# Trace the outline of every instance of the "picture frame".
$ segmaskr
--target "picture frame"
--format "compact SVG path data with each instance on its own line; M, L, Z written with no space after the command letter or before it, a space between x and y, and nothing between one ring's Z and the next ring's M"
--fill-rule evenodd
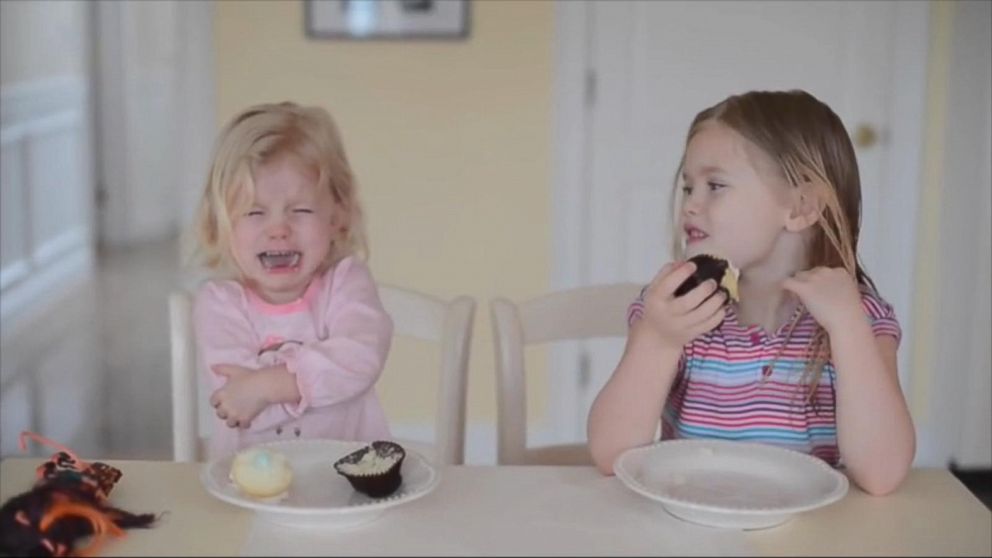
M469 35L470 0L305 0L305 25L307 37L314 39L361 40L465 40Z

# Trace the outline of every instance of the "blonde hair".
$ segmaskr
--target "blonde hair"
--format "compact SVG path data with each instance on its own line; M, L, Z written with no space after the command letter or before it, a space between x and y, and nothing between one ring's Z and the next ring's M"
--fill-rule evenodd
M861 215L861 186L855 151L843 123L830 107L805 91L754 91L730 97L698 114L689 128L686 145L707 121L715 121L731 128L771 157L792 187L809 186L820 203L820 213L807 248L807 265L811 268L819 266L842 267L860 284L875 289L874 284L856 257ZM830 357L829 339L822 327L818 326L809 346L807 363L801 383L809 386L807 402L813 399L825 365ZM684 155L676 174L672 197L672 212L675 217L680 206L678 182L684 166ZM675 240L674 252L678 258L682 255L682 244Z
M357 185L347 158L337 126L328 112L319 107L304 107L291 102L276 103L254 105L236 115L222 130L214 147L211 167L194 223L199 260L210 269L230 273L239 273L231 248L231 237L234 218L249 207L255 195L254 174L259 167L282 156L291 155L316 174L318 188L327 188L348 215L344 239L332 243L328 258L321 269L327 269L346 256L353 254L363 258L369 257L363 212L357 194Z

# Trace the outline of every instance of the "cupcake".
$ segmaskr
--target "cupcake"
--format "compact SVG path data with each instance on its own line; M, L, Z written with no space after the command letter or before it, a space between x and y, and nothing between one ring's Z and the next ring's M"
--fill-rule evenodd
M739 301L738 282L740 272L725 259L708 254L700 254L688 259L696 264L696 269L691 276L682 283L675 291L675 296L683 296L701 283L709 279L713 279L718 283L718 288L726 293L729 301Z
M293 471L285 456L279 453L259 448L251 448L238 453L233 460L229 477L238 489L245 494L254 498L269 500L277 500L286 496L293 477Z
M344 456L334 463L335 470L349 481L355 490L374 498L381 498L389 495L396 491L402 482L401 466L406 454L404 448L394 442L386 441L375 441L370 444Z

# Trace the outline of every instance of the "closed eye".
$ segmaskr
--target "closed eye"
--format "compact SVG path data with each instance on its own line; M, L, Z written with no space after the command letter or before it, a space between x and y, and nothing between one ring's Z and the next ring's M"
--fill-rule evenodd
M263 211L258 209L254 209L249 211L244 215L251 217L252 216L259 216L263 215Z
M293 209L294 214L295 213L308 214L312 214L313 210L309 208L297 208Z

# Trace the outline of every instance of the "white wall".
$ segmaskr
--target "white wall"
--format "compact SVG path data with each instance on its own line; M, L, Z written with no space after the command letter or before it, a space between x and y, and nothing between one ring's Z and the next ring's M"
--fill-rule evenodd
M95 11L95 34L98 38L96 73L98 86L97 127L100 146L100 174L104 191L100 217L100 238L103 245L117 247L137 244L172 234L176 230L178 173L177 154L181 140L179 136L178 72L178 7L176 2L98 2Z
M87 7L84 3L71 0L65 1L0 2L0 84L7 86L17 83L41 80L56 76L71 75L77 76L85 74L87 63L84 54L87 47L87 35L85 23Z
M127 247L173 235L189 222L206 174L211 146L215 135L212 3L171 0L154 2L101 1L95 5L95 34L98 38L96 70L99 97L97 122L100 145L100 168L104 201L99 220L102 246Z
M991 4L982 0L935 5L937 39L931 63L931 120L927 136L934 143L928 151L927 218L923 226L924 241L920 253L918 303L925 306L924 327L915 337L918 359L916 383L927 396L913 402L914 419L921 434L918 443L918 462L928 465L946 465L949 461L964 467L992 467L992 354L989 341L992 336L992 310L990 260L992 249L992 170L992 64Z
M216 127L214 114L213 3L171 1L163 2L3 2L0 66L3 126L2 249L0 279L3 295L0 311L5 329L16 326L21 313L91 275L98 239L106 246L129 246L175 234L179 223L188 224L204 180ZM96 205L98 184L102 192L103 206Z
M90 376L78 387L59 381L69 369L78 374L100 355L71 350L90 340L96 331L70 332L56 325L35 336L31 318L92 274L94 257L92 133L90 113L89 48L87 6L80 2L1 2L0 7L0 235L0 326L4 339L19 330L31 332L29 345L0 353L0 421L5 429L32 423L58 439L74 440L77 433L90 440L100 433L85 427L85 418L76 404L101 388ZM16 453L17 432L4 431L0 437L0 453ZM70 350L46 353L36 349L71 334ZM41 354L35 374L22 374L27 356ZM60 399L71 404L45 404L39 394L51 395L69 391Z
M0 58L0 149L2 175L0 185L0 321L6 331L17 318L92 272L94 251L93 216L93 154L89 102L87 12L84 4L73 2L22 3L4 2L0 8L2 19L2 54Z
M181 139L178 155L181 167L178 178L178 221L180 230L184 230L192 221L209 169L211 152L218 127L216 120L215 63L213 17L213 4L206 2L179 2L179 31L181 44L177 59L181 69L179 77L179 106L183 109L180 115L179 135Z

